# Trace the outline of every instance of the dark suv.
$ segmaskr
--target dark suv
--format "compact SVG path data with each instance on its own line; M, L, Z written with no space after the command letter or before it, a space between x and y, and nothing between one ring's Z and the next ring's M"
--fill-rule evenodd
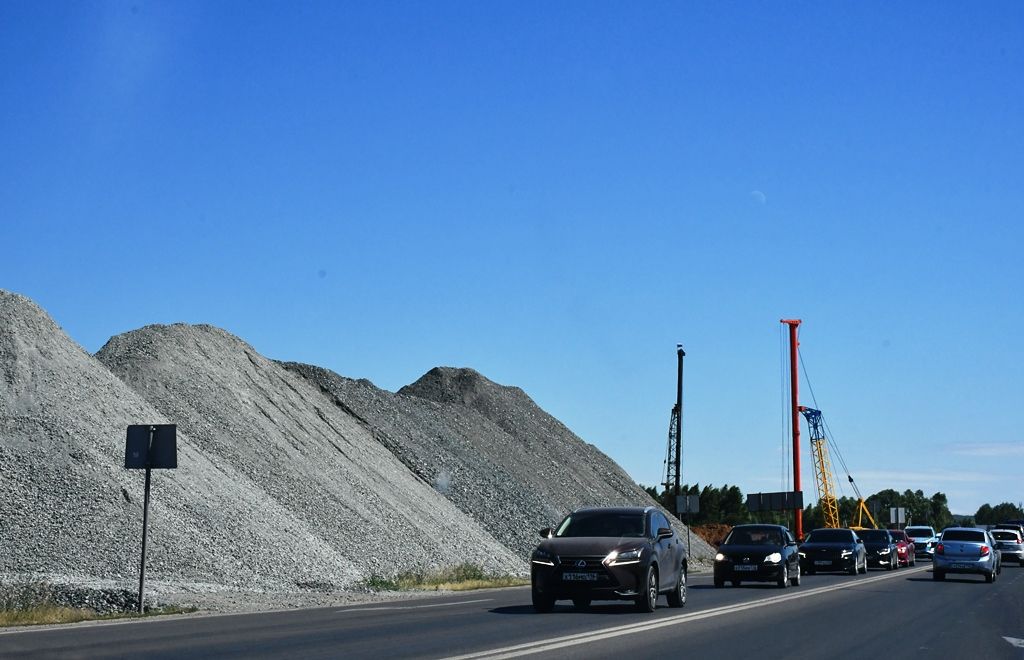
M551 612L556 600L571 599L577 608L588 608L592 600L633 600L640 611L654 612L659 594L665 593L670 607L683 607L686 599L687 554L684 545L663 513L654 507L586 508L573 511L555 529L545 528L539 532L544 539L533 553L531 559L532 602L538 612Z

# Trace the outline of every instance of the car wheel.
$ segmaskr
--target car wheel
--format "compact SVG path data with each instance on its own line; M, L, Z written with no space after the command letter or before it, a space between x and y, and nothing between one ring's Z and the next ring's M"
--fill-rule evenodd
M800 568L798 563L796 570L796 575L791 578L790 582L792 586L796 587L800 586L801 580L801 573Z
M868 570L868 565L867 561L866 556L865 556L861 566L860 573L863 574L867 574Z
M573 603L575 608L579 610L586 610L590 607L591 603L591 599L587 597L578 597L573 599Z
M1020 566L1024 566L1024 557L1018 559L1018 565Z
M788 566L784 563L782 567L782 573L780 578L777 582L777 585L782 588L788 587L789 574L788 573Z
M723 579L715 578L714 581L714 586L717 588L723 588L725 584L725 580Z
M855 559L853 566L848 569L847 572L850 575L857 575L860 571L860 566L859 562Z
M533 588L531 593L533 606L536 612L541 613L547 613L552 611L555 599L538 592L537 588Z
M996 575L994 571L985 574L985 579L987 583L992 583L996 580Z
M933 580L937 581L941 581L945 579L945 573L941 571L933 570Z
M912 567L916 566L916 558L915 556L911 556L909 560L909 566Z
M667 596L668 605L673 608L680 608L685 606L687 589L686 580L686 575L685 570L681 567L679 571L679 577L675 588Z
M646 577L644 583L646 585L642 593L638 595L635 602L637 610L644 612L655 612L658 594L658 579L657 572L654 566L647 568Z

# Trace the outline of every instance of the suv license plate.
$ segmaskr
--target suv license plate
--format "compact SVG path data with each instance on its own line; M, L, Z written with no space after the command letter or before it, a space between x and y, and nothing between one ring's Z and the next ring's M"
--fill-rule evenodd
M596 581L599 579L599 575L595 573L575 572L568 572L563 574L563 581Z
M827 566L832 564L832 560L815 560L814 563L817 566Z
M735 565L734 570L737 571L744 571L748 572L757 570L757 565L744 565Z

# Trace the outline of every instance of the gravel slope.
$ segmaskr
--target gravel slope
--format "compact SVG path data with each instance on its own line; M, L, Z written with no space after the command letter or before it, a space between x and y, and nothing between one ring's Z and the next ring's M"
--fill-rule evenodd
M260 606L284 605L330 601L332 592L359 590L367 578L472 562L494 572L526 574L526 555L536 542L536 529L555 523L569 510L586 504L645 504L651 501L613 461L540 409L519 389L497 385L472 370L439 368L395 394L317 367L267 360L239 338L209 325L158 325L115 336L93 357L76 344L32 300L0 289L0 581L33 577L63 583L132 589L137 579L142 512L143 472L123 469L125 427L133 423L177 423L179 469L154 471L147 578L154 592L203 594L235 592L261 593ZM714 552L694 537L693 556L706 558ZM234 608L253 599L231 597Z

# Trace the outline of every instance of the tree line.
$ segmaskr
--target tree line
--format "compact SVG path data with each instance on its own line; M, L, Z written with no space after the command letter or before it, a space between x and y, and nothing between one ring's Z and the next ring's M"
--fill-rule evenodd
M1021 504L1002 503L994 506L983 504L973 517L957 517L950 512L946 495L940 491L927 498L921 489L914 491L907 489L901 493L893 489L885 489L865 498L865 503L880 528L890 525L890 508L904 508L906 525L928 525L940 530L953 524L972 525L993 524L1007 520L1024 519L1024 509ZM792 512L751 512L747 509L745 496L737 486L727 485L717 487L710 485L681 485L681 495L699 495L699 512L689 514L689 524L694 525L721 523L732 525L755 522L792 525ZM857 521L858 499L840 496L837 501L841 526L853 526ZM808 530L824 526L824 517L820 506L816 502L803 509L803 528ZM641 485L655 500L670 511L674 511L674 495L670 495L667 489L659 491L655 488ZM866 518L861 522L865 527L870 525Z

